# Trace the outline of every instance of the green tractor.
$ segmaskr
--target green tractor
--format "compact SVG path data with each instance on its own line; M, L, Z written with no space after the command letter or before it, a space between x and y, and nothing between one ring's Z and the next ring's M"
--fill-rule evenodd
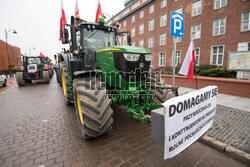
M173 89L165 86L156 75L151 75L149 70L150 64L150 51L146 49L129 46L118 46L116 37L124 34L124 32L118 32L116 27L110 26L104 24L104 18L99 18L98 23L91 23L76 19L72 16L70 25L64 25L64 28L61 32L63 44L70 43L70 50L61 55L61 63L60 68L63 92L66 104L73 104L75 105L79 128L84 139L95 138L107 133L112 127L113 119L112 120L113 111L110 104L115 104L127 106L127 110L130 117L146 122L150 121L150 111L162 107L161 103L174 96L178 95L177 88ZM65 27L70 27L71 39L69 39L68 29ZM130 43L130 38L127 39Z

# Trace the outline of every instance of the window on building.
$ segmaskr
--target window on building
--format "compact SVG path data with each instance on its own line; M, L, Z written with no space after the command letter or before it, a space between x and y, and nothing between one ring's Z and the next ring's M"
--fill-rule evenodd
M154 29L154 19L153 19L149 21L149 31L155 30Z
M122 28L122 24L120 22L118 29L120 30Z
M225 34L226 24L226 18L224 18L226 17L214 20L213 29L213 35L220 35Z
M161 16L160 19L160 27L166 26L167 22L167 15L165 14Z
M154 63L152 62L154 62L154 58L153 54L150 54L150 67L153 67Z
M214 65L223 65L224 50L224 46L222 45L220 46L214 46L212 47L212 51L211 64Z
M149 9L149 14L150 14L154 12L154 5L151 5Z
M154 37L153 36L149 38L148 41L148 48L152 48L154 45Z
M246 31L250 30L250 11L246 11L248 12L243 12L242 14L241 25L241 29L242 31Z
M202 12L202 1L200 0L193 2L192 7L192 16L196 16L201 14Z
M167 0L161 0L161 8L165 7L167 4Z
M200 56L200 48L195 48L194 52L195 56L195 65L198 66L199 66Z
M158 62L159 66L165 66L166 64L166 55L163 51L162 53L159 53L159 64Z
M136 46L134 41L133 43L132 41L131 46L135 46L134 47Z
M139 41L139 46L140 48L144 48L144 40L143 39Z
M227 6L227 0L214 0L214 9L217 9Z
M160 37L160 47L162 45L166 45L166 34L161 34Z
M134 37L135 35L135 28L132 28L131 31L131 37Z
M126 33L123 37L123 45L127 45L127 35Z
M144 24L141 24L139 27L139 34L143 34L144 32Z
M126 27L126 21L127 20L123 21L123 27Z
M133 10L140 6L140 1L138 1L131 6L131 10Z
M182 7L178 8L175 10L175 12L183 14L182 13Z
M144 3L148 0L142 0L142 3Z
M176 66L181 63L181 50L177 50L176 52L175 59L175 66Z
M135 15L133 15L131 21L132 23L135 22Z
M141 20L144 16L144 11L141 11L140 14L140 18Z
M191 38L194 39L199 39L201 35L201 24L199 23L200 24L192 25L191 28Z

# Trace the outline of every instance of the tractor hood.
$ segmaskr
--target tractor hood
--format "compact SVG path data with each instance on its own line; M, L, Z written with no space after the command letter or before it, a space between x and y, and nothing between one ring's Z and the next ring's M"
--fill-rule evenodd
M147 49L137 47L131 46L113 46L109 47L106 47L102 49L98 50L97 49L97 53L101 52L110 51L116 52L129 53L147 54L151 54L151 52Z

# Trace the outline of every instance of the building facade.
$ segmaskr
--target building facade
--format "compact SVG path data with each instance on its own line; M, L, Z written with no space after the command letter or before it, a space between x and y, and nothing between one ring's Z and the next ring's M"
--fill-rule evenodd
M113 17L108 23L117 22L117 20L120 24L119 31L130 31L131 40L132 46L147 48L152 52L152 66L155 68L161 68L172 67L173 43L173 37L170 36L170 10L185 14L185 19L184 38L177 38L176 57L176 65L181 63L184 59L191 39L194 39L196 64L199 65L212 64L220 66L227 67L229 51L239 51L239 46L246 45L248 47L244 49L250 50L250 0L137 0ZM124 36L119 39L121 45L127 45L127 36Z

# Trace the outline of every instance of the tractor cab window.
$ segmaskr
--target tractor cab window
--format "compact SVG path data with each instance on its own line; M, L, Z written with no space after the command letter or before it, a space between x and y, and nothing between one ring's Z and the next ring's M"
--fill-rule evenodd
M96 29L93 30L83 29L84 38L83 41L83 45L85 56L84 55L85 61L84 59L85 65L85 66L89 67L95 64L95 53L96 51L105 47L111 46L115 45L115 33L113 32L106 32L102 30Z
M41 59L39 58L28 58L27 63L28 61L28 65L33 64L37 64L38 66L41 65Z

